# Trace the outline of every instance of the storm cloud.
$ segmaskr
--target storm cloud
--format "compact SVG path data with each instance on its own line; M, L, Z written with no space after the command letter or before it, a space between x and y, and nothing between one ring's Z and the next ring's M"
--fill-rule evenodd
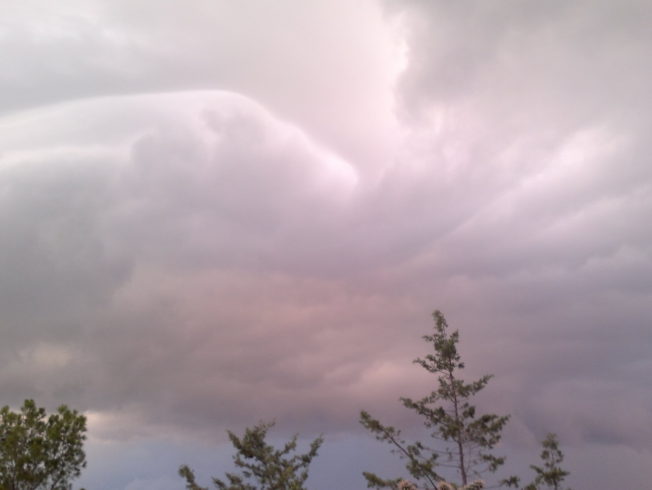
M440 307L460 333L470 375L495 373L482 407L513 415L504 446L506 452L537 455L536 441L548 431L558 432L566 449L574 487L640 486L649 476L652 418L650 313L652 302L652 193L650 83L650 33L643 20L652 13L646 2L422 2L418 1L279 3L197 2L191 6L100 0L47 6L44 2L10 2L0 26L0 51L7 55L0 85L0 386L5 404L17 405L27 396L51 407L64 402L89 414L91 443L144 448L178 464L186 461L175 441L194 447L223 441L225 431L275 417L282 433L327 434L349 454L368 446L355 421L362 407L409 426L396 398L423 393L432 382L409 362L425 352L419 337L430 329L429 312ZM174 467L109 483L115 489L173 488ZM338 477L348 489L363 485L358 473ZM591 469L588 455L604 461ZM324 474L314 485L330 488Z

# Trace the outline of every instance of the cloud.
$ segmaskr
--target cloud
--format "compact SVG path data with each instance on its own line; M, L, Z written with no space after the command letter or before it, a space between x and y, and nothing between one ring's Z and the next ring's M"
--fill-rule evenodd
M344 0L322 1L305 7L286 0L267 5L249 1L237 5L227 1L197 1L188 9L149 0L141 2L91 0L86 2L68 0L53 7L43 0L23 1L9 0L1 25L0 49L7 54L0 82L0 111L18 110L61 101L98 96L186 90L232 90L265 102L266 106L286 119L300 122L303 127L367 172L375 172L375 165L388 158L394 145L396 125L393 116L392 84L401 64L400 49L385 22L381 7L374 0L365 0L352 5Z
M276 373L282 383L305 383L312 375L293 373L293 362L277 358L284 352L296 358L296 346L287 345L278 327L302 334L309 305L282 304L284 295L300 295L312 302L320 288L332 289L329 277L338 266L333 250L337 248L338 217L356 189L358 176L349 164L317 144L297 128L277 120L246 98L228 93L189 93L109 98L76 103L3 119L6 140L2 155L2 199L5 259L3 289L5 323L3 335L14 340L7 343L5 379L10 385L13 377L48 376L40 386L51 398L72 391L79 402L91 409L111 398L113 404L138 403L164 389L168 379L180 389L187 374L197 378L191 394L222 387L241 393L261 376L262 366L242 358L249 348L273 363L266 374ZM109 135L101 145L96 135L105 131ZM209 374L199 376L203 370L216 376L212 387ZM179 376L179 364L170 359L185 359ZM46 375L40 365L47 361L50 365Z
M413 128L403 164L387 176L406 175L419 182L408 189L427 188L438 197L421 200L418 207L426 212L415 228L431 225L439 231L426 233L401 273L415 290L434 285L448 307L476 339L471 352L482 355L511 388L510 402L504 406L540 435L557 426L574 443L599 440L605 444L627 444L640 448L649 435L634 428L646 425L649 409L625 423L606 423L610 413L624 413L641 403L643 378L618 374L638 370L646 355L636 340L645 328L652 285L647 279L652 257L646 220L651 202L651 177L645 156L650 154L649 138L650 120L639 108L646 97L643 79L650 79L650 66L644 54L650 38L640 27L639 16L650 8L641 1L621 4L570 2L539 4L521 2L452 4L441 2L385 2L390 12L402 20L409 62L399 81L403 120ZM496 363L499 356L477 342L493 346L510 357ZM426 206L439 198L438 212ZM609 425L608 435L600 426Z
M237 429L262 418L278 417L280 433L353 432L361 407L415 430L416 426L395 401L399 395L420 396L432 383L410 360L426 352L419 336L429 329L429 311L440 307L460 332L469 375L496 373L482 401L485 408L514 415L506 443L511 452L535 451L536 439L554 430L583 465L582 447L602 457L607 446L619 462L651 445L648 376L652 254L649 218L651 210L650 132L647 3L635 2L551 2L324 2L311 7L284 2L254 8L250 2L198 2L193 8L161 7L151 2L66 2L54 9L41 2L11 2L1 26L0 49L9 54L0 83L0 305L3 311L0 386L11 404L31 395L52 406L62 401L89 412L95 437L105 444L126 444L161 436L224 440L223 428ZM133 489L170 483L154 471L131 483ZM629 467L641 470L638 456Z

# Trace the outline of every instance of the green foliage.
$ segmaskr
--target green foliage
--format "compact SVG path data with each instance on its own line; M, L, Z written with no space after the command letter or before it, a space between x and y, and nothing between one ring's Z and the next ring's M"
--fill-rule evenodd
M60 406L56 413L46 416L45 409L36 407L34 400L26 400L19 412L13 412L7 405L0 410L0 490L35 490L39 489L60 490L67 490L71 488L71 480L78 477L86 464L85 454L83 450L86 428L86 418L76 411L68 409L65 405Z
M437 377L438 388L421 399L401 398L402 405L423 417L425 427L429 430L431 439L436 443L436 448L420 441L408 443L401 436L401 432L393 427L384 425L365 411L361 412L360 423L378 439L391 445L393 451L406 461L406 468L412 477L425 488L437 489L437 482L445 480L438 472L438 468L451 468L457 471L462 486L468 485L471 478L486 472L495 472L504 462L504 458L493 455L492 451L501 439L502 430L510 417L491 414L479 414L469 400L484 388L492 377L488 375L467 384L458 373L465 367L457 350L459 335L458 331L449 332L445 316L439 311L435 311L433 317L435 322L433 335L426 335L422 338L433 346L433 352L424 358L418 358L414 362ZM370 488L397 488L397 480L385 480L371 473L363 473Z
M186 480L186 490L207 490L207 488L199 486L196 482L196 479L193 471L186 465L182 465L179 469L179 475Z
M562 452L559 448L559 444L555 434L549 433L542 442L542 451L540 455L543 466L530 465L536 474L535 480L523 489L526 490L540 490L542 485L546 485L546 489L561 490L561 486L565 478L570 474L559 466L563 462L564 456Z
M442 480L437 483L436 490L481 490L485 487L483 481L477 480L461 487L447 482ZM404 480L399 480L396 486L397 490L419 490L416 485L412 482Z
M476 480L466 485L460 487L454 484L449 483L444 481L438 482L437 490L481 490L485 487L484 482L480 480Z
M236 467L241 468L241 474L226 473L227 483L214 477L213 481L217 489L228 490L304 490L304 484L308 477L308 468L313 459L317 456L318 450L323 442L322 437L317 438L311 443L309 451L304 454L294 454L297 446L297 436L295 436L280 449L275 448L265 442L266 435L274 423L260 423L252 428L246 430L244 435L241 439L229 431L229 437L237 452L233 459ZM179 473L186 481L186 490L207 490L197 485L194 474L190 468L184 465L179 469Z

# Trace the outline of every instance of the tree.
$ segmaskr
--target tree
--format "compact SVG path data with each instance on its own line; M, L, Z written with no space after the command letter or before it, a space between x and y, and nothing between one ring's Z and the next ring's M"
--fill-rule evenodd
M251 428L246 429L244 436L240 438L229 431L228 435L237 452L233 458L235 466L242 469L241 475L226 473L228 483L216 478L212 478L216 489L229 490L304 490L304 484L308 477L308 467L316 456L324 438L320 437L311 442L309 451L304 454L294 454L297 447L297 439L296 435L279 450L265 442L267 432L275 424L271 423L260 423ZM179 468L179 473L186 481L186 490L207 490L197 485L193 471L188 466L184 465Z
M484 484L481 480L477 480L467 485L460 487L442 480L437 483L436 490L481 490L484 488ZM415 484L411 482L404 480L399 480L397 486L397 490L419 490Z
M0 490L69 490L73 479L79 477L82 469L87 465L83 445L86 429L86 417L62 404L56 412L47 416L44 408L38 408L33 400L26 400L19 412L14 412L7 405L0 409Z
M542 442L542 451L540 455L543 465L541 467L534 465L529 466L536 472L535 480L523 490L539 490L541 484L545 484L549 489L556 490L561 490L562 481L570 474L559 466L565 457L559 448L559 444L555 434L549 433Z
M423 488L438 489L438 483L445 480L438 472L439 468L448 468L456 471L461 486L469 485L471 479L487 472L495 472L504 462L504 458L495 456L492 451L501 438L502 430L510 417L491 414L479 414L470 401L472 397L485 388L492 376L486 375L475 381L466 383L458 374L465 367L457 350L459 331L450 332L444 315L436 310L433 314L435 332L422 338L433 346L433 352L424 358L418 358L414 362L437 377L438 387L419 401L405 397L400 399L403 405L424 418L423 423L438 446L432 447L420 441L408 443L401 436L401 432L393 427L384 425L364 410L360 415L360 423L378 439L393 446L392 451L406 460L406 469ZM372 473L364 472L368 487L383 488L396 488L399 480L385 480Z

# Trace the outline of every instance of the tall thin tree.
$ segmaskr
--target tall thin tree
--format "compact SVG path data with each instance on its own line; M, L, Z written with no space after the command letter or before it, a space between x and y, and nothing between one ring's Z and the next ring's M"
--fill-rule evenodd
M423 418L423 424L428 430L433 443L429 444L419 441L409 443L403 439L399 430L383 424L365 411L361 412L360 423L379 440L390 444L394 452L406 461L406 469L422 488L436 489L439 482L445 480L439 471L454 470L462 486L469 484L472 479L487 473L495 472L504 462L504 457L493 455L493 450L501 439L502 431L510 416L490 414L479 414L471 401L476 394L485 388L492 376L486 375L473 382L465 382L459 374L465 367L458 352L459 331L450 332L445 316L438 310L433 313L434 331L432 335L426 335L422 338L432 345L433 352L422 358L413 361L437 377L437 388L419 400L404 397L400 399L403 405ZM372 473L364 472L368 486L378 488L396 488L398 479L383 479Z
M529 466L536 472L536 477L532 483L526 486L524 490L540 490L544 484L548 489L555 490L562 490L562 485L565 478L570 473L560 467L564 459L564 455L559 447L559 443L557 437L554 433L549 433L542 442L542 451L540 455L543 465L541 466L533 465Z

